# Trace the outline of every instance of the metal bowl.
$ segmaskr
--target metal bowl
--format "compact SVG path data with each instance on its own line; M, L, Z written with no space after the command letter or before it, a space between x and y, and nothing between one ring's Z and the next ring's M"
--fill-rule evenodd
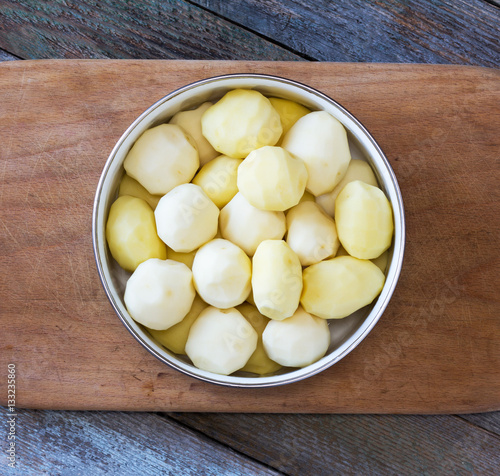
M376 141L356 118L331 98L312 88L294 81L278 77L256 74L236 74L210 78L187 85L169 94L154 104L136 119L124 133L113 149L105 165L96 192L93 214L93 243L98 272L105 291L118 316L137 341L159 360L185 374L212 383L235 387L265 387L293 383L319 373L339 361L355 348L368 334L378 321L387 306L396 286L402 266L405 242L405 223L402 197L394 172ZM324 110L340 121L347 131L352 157L366 160L372 166L381 188L386 194L393 207L395 231L386 271L386 281L381 293L372 304L343 319L328 321L333 340L326 355L315 363L300 369L283 369L271 376L259 376L240 372L227 376L219 375L196 368L187 357L175 354L167 350L155 341L144 327L134 321L128 313L123 300L125 285L129 275L119 267L110 254L105 237L105 226L110 206L116 198L120 181L124 173L123 162L132 145L145 130L168 121L176 112L194 108L206 101L216 101L229 91L237 88L255 89L267 96L286 98L302 104L312 110Z

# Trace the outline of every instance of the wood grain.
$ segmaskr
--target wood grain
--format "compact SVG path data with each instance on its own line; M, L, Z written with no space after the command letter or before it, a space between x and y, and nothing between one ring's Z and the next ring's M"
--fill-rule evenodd
M137 58L160 59L238 59L294 60L300 58L291 52L209 12L182 0L131 2L120 3L110 0L96 2L69 0L40 1L36 0L3 0L0 12L0 47L24 59L61 58Z
M118 474L122 476L167 474L172 475L205 475L210 476L231 475L238 476L261 475L278 475L278 472L198 433L177 423L171 419L152 414L107 412L38 412L25 410L18 413L18 434L17 473L25 476L90 474L95 475Z
M190 413L179 414L175 413L168 416L242 452L286 474L299 476L304 474L325 475L339 474L366 475L477 474L495 474L500 464L500 437L480 429L457 417L445 416L305 415L249 415Z
M403 2L396 0L350 0L346 2L331 2L327 0L319 0L312 3L305 0L284 1L278 0L246 0L238 2L228 2L224 0L193 0L194 3L235 22L306 57L323 61L410 62L448 64L466 64L486 66L500 66L500 48L498 40L499 9L480 0L436 0L428 1L410 0Z
M460 417L500 437L500 412L492 412L488 413L474 414L464 415Z
M34 408L260 412L446 413L497 410L500 406L499 298L498 294L499 240L498 71L446 66L224 62L126 61L38 61L0 64L0 103L5 111L0 118L1 247L0 314L4 338L1 342L0 365L15 361L20 379L17 406ZM404 269L396 293L381 321L355 351L329 370L306 381L282 388L254 390L234 390L202 383L174 372L148 354L125 330L104 297L93 262L90 225L93 196L105 159L119 136L139 113L174 88L203 77L244 71L276 74L306 83L334 97L358 117L377 138L399 177L406 208L408 238Z

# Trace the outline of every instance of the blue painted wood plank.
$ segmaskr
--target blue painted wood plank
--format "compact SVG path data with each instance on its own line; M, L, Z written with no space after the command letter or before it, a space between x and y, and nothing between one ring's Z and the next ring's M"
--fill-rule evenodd
M306 0L242 0L234 3L223 0L192 0L195 4L243 26L302 55L322 61L387 62L411 62L447 64L465 64L485 66L500 66L500 43L498 39L498 26L500 22L500 9L481 0L350 0L339 2L320 0L313 2Z
M135 2L58 0L48 2L35 0L3 0L0 9L0 48L24 59L65 58L205 59L297 60L301 58L284 48L266 40L257 35L185 1L179 0L150 0Z
M372 475L420 475L427 474L496 475L500 466L500 436L484 430L456 416L380 415L275 415L251 414L247 415L169 413L168 415L191 427L279 470L291 475L311 474L316 475L347 474Z
M88 475L97 476L107 474L124 476L151 475L202 475L211 476L232 475L236 476L275 475L279 473L169 418L165 418L153 413L93 412L67 412L19 410L16 422L17 440L16 469L7 468L6 458L2 455L0 474L29 476L50 475ZM7 416L3 408L2 415Z

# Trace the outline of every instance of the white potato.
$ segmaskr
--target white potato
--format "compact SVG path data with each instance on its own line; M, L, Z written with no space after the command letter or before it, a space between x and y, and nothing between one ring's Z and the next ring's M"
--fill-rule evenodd
M275 145L282 134L282 127L279 114L273 107L268 99L257 91L253 90L236 89L229 92L221 99L204 113L202 117L202 128L203 134L214 148L224 155L236 158L245 158L251 151L267 145Z
M263 342L266 353L272 360L284 366L291 367L304 367L315 362L325 355L329 347L331 338L328 326L327 321L311 315L299 307L291 317L280 321L272 321L268 323L263 333Z
M334 221L331 217L324 213L316 203L311 201L304 201L289 210L286 217L288 230L287 234L286 241L299 258L302 266L307 266L318 262L335 255L340 245Z
M158 204L154 212L155 216L158 235L170 248L177 252L187 253L196 249L213 238L217 234L219 210L202 189L197 185L189 183L177 186L163 197Z
M265 240L259 244L252 261L253 267L252 282L253 298L257 307L262 314L272 319L281 320L293 315L298 306L302 289L302 268L298 257L285 241L279 240Z
M162 124L146 131L139 137L127 155L123 164L127 174L136 180L152 194L164 195L178 185L189 182L193 177L199 166L199 155L194 140L188 135L179 126L171 124Z
M302 117L296 122L285 136L282 143L282 147L305 162L308 173L307 190L316 196L332 191L345 174L351 157L346 132L342 124L328 113L324 111L315 111Z
M204 301L213 306L224 309L236 306L244 302L247 298L251 290L251 261L241 248L225 239L214 239L201 247L196 253L192 268L195 287Z
M154 339L162 345L171 351L178 354L185 354L185 347L190 329L192 325L201 312L208 306L198 295L196 295L190 310L184 318L180 322L165 330L158 330L148 329L149 332Z
M181 321L189 311L193 303L195 293L191 270L183 264L171 260L149 259L138 266L127 282L124 297L124 301L131 318L151 329L160 330L167 329Z
M234 196L238 192L237 181L237 175L238 167L241 163L243 159L236 159L222 155L212 160L202 167L191 182L200 186L214 203L220 208L224 207Z
M135 270L139 264L151 258L167 259L167 250L165 244L158 238L153 210L145 201L139 198L125 195L120 197L111 205L106 226L106 239L112 256L123 269L131 272Z
M177 125L187 132L196 142L199 155L199 161L201 166L202 166L219 155L220 154L216 151L202 134L201 119L202 116L207 109L213 105L211 102L205 102L197 108L193 110L181 111L175 114L168 123Z
M261 314L255 306L247 302L245 302L236 308L247 320L257 332L258 336L258 340L256 349L246 364L240 369L243 371L254 373L261 375L267 375L279 370L282 366L269 358L264 348L262 337L263 332L270 320L269 318Z
M239 165L237 175L237 185L239 192L243 194L250 204L260 209L274 211L283 211L297 204L303 196L307 179L307 170L303 161L292 156L284 149L280 147L265 146L251 152L245 160Z
M228 375L242 368L256 349L258 338L257 333L240 312L233 308L224 310L210 306L202 311L191 327L185 348L187 354L195 366L203 370L224 375Z
M357 159L352 159L343 178L331 192L316 197L316 201L323 209L326 213L333 217L335 216L335 202L338 195L347 184L353 181L360 180L370 185L378 186L378 183L374 173L370 165L363 160Z
M259 244L263 241L269 239L274 239L281 240L285 234L286 230L286 222L284 212L267 211L259 209L251 205L241 193L237 193L229 203L221 210L219 222L222 237L234 243L244 250L248 256L253 256Z
M349 256L341 256L312 265L303 271L303 290L300 302L306 311L325 319L337 319L346 317L361 308L371 303L381 291L385 281L385 277L381 270L369 260L362 260Z
M361 259L375 259L390 247L394 228L392 210L391 206L383 191L376 187L360 181L354 181L346 185L336 199L335 214L338 236L343 246L351 256Z

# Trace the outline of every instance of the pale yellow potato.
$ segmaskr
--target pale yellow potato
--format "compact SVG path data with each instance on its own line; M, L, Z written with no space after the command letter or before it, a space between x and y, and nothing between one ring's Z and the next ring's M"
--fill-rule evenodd
M192 269L195 288L204 301L217 308L226 309L242 304L247 298L251 290L251 261L241 248L226 239L214 239L202 246L197 252L195 256Z
M184 318L180 322L165 330L160 330L148 329L148 330L152 337L167 349L177 354L185 355L185 347L190 329L192 325L201 312L208 306L198 295L196 295L190 310Z
M278 145L280 144L284 136L295 123L299 119L305 115L311 112L310 110L298 103L287 99L277 98L271 97L269 100L280 116L281 123L283 128L283 132L281 137L277 144Z
M360 180L370 185L378 186L378 183L374 173L370 165L365 161L358 159L352 159L350 162L345 175L338 185L330 192L316 197L316 201L323 209L328 214L333 217L335 216L335 202L338 195L344 187L344 186L353 181Z
M195 366L203 370L224 375L228 375L240 369L247 363L257 346L258 336L255 330L239 311L234 308L226 309L220 309L210 306L202 311L191 327L185 349L187 354Z
M253 256L259 244L263 241L269 239L274 239L281 240L285 234L286 230L286 220L283 212L268 211L259 209L251 205L241 193L237 193L233 198L220 212L219 224L222 237L234 243L243 249L248 256Z
M169 123L178 125L190 135L195 141L198 149L200 165L202 166L219 155L220 154L216 151L202 134L201 119L202 116L207 109L213 105L211 102L205 102L197 108L193 110L181 111L175 114L171 119Z
M304 116L296 122L284 137L282 147L305 162L308 173L307 190L316 196L332 191L344 176L351 159L346 130L340 122L328 113L324 111L315 111Z
M127 155L123 164L127 174L136 180L152 194L164 195L177 186L191 181L199 167L199 160L197 148L193 138L186 134L184 130L175 124L162 124L146 131L139 137Z
M315 362L325 355L330 344L331 337L327 322L325 320L308 313L300 306L291 317L280 321L270 321L263 332L263 345L268 356L273 360L284 366L291 367L304 367Z
M303 273L303 290L300 302L306 311L325 319L337 319L346 317L361 308L371 303L380 293L384 284L385 277L381 270L369 260L362 260L349 256L341 256L312 265L305 269Z
M177 186L162 198L154 211L158 235L164 243L175 251L183 253L189 253L215 237L218 227L219 209L198 185L188 183Z
M186 316L192 306L195 294L191 270L183 264L172 260L162 260L153 258L141 263L127 281L124 296L124 302L131 317L137 322L151 329L158 330L165 330L178 323Z
M302 266L308 266L335 255L340 245L334 220L324 212L315 202L309 201L305 201L297 205L289 210L286 217L287 223L287 234L286 241L299 258Z
M220 208L223 208L234 196L238 192L237 181L237 175L238 167L243 160L220 155L203 166L191 182L200 186L214 203Z
M392 209L390 204L383 191L376 187L360 181L352 181L345 186L336 199L335 212L335 218L339 239L346 251L352 256L361 259L375 259L390 247L394 229Z
M298 306L302 289L302 268L298 257L284 240L264 240L258 247L253 257L252 290L255 303L260 312L271 319L282 320L293 315Z
M168 258L179 262L184 264L192 270L192 266L197 249L190 252L176 252L171 248L167 247L167 254Z
M167 250L165 244L161 241L157 234L153 210L145 201L139 198L126 195L120 197L111 205L106 226L106 237L111 254L121 267L127 271L133 272L139 264L151 258L167 259Z
M237 89L229 92L214 105L209 108L202 116L202 130L203 134L214 148L222 154L236 158L245 158L251 151L267 145L275 145L282 134L282 127L279 115L267 98L257 91L253 90Z
M236 308L248 321L258 334L258 340L256 349L246 364L240 369L243 371L254 373L261 375L268 375L273 373L280 369L282 366L269 358L264 348L262 338L262 334L267 325L270 321L270 319L260 313L256 307L246 302Z
M135 197L140 198L146 201L150 207L154 210L162 196L150 194L141 184L131 177L126 174L125 173L120 183L119 192L119 196L129 195Z
M291 156L287 151L280 147L266 146L251 152L245 160L240 164L237 174L237 186L239 191L248 201L252 205L262 210L277 211L284 211L296 205L300 200L304 193L307 180L307 170L305 165L301 160Z

